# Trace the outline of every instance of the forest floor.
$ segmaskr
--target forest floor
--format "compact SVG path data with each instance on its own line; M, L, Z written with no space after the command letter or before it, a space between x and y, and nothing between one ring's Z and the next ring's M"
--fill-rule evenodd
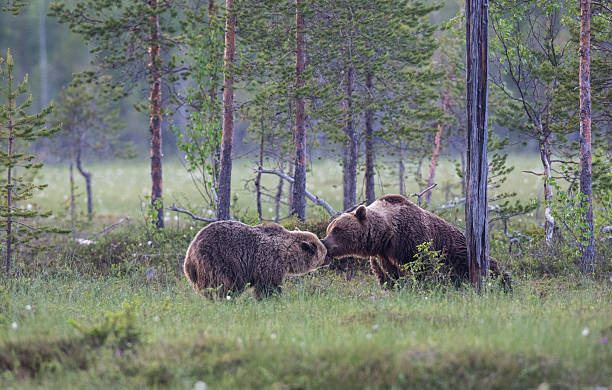
M326 269L287 282L282 295L258 302L249 292L237 297L211 302L194 293L184 278L160 276L149 279L139 272L86 278L69 269L33 278L14 279L0 286L0 389L21 388L135 388L152 387L186 389L320 389L395 388L428 389L520 389L537 388L570 389L612 386L612 294L612 281L572 280L560 279L518 280L512 295L493 287L478 295L469 288L428 291L382 291L370 274L338 274Z

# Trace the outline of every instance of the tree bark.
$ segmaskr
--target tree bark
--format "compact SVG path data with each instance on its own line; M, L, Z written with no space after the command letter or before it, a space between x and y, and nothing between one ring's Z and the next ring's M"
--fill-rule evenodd
M303 75L305 71L305 52L306 54L304 33L305 27L304 18L301 9L304 3L304 0L295 0L296 10L296 83L295 87L296 99L295 138L294 140L295 146L295 168L293 188L293 197L291 207L291 215L296 215L300 220L305 221L305 201L306 179L306 156L305 151L306 147L305 126L306 117L305 110L305 101L302 90L305 84L303 79Z
M214 194L218 193L218 182L219 177L221 149L219 144L215 140L215 147L214 154L212 157L212 165L213 187ZM211 86L209 92L210 102L212 107L210 121L215 124L217 119L215 117L214 110L216 99L217 81L216 74L212 73L211 76ZM213 23L213 19L216 17L215 4L214 0L209 0L208 5L209 27L212 27Z
M487 153L487 102L488 86L487 82L488 70L488 27L487 4L486 0L466 0L465 6L466 18L466 42L467 58L466 81L467 141L466 188L466 202L465 211L466 229L465 233L468 253L468 261L470 281L476 289L480 288L483 279L488 274L489 266L489 258L487 192L487 176L488 172Z
M261 120L261 130L260 128L261 133L259 155L259 169L256 178L255 182L256 192L256 201L257 211L260 223L263 221L261 199L261 171L263 168L264 141L264 119L263 114L264 116L264 110L262 106L261 115L262 115Z
M353 85L353 74L354 70L352 65L348 65L345 74L345 97L344 101L345 119L345 124L344 131L349 143L345 146L343 156L343 209L348 209L356 204L357 180L357 161L358 159L356 133L353 121L352 101Z
M150 18L152 28L149 39L150 43L149 51L150 63L149 63L151 83L150 104L150 122L151 144L150 150L151 158L151 175L152 181L151 204L157 212L155 224L158 229L164 228L164 217L162 193L162 160L161 107L162 102L161 97L161 76L162 72L160 54L160 42L161 36L160 32L159 17L155 13L158 7L158 0L148 0L150 10L154 13Z
M284 182L282 178L279 178L275 200L275 222L279 224L280 218L280 208L281 200L283 192L283 182ZM283 171L283 167L281 166L279 171Z
M553 199L552 185L548 182L552 178L551 157L552 152L550 136L551 134L547 121L548 115L546 115L545 124L542 124L541 118L538 119L540 128L539 143L539 148L541 160L543 165L545 178L544 183L544 199L546 204L545 213L545 220L544 229L546 242L550 243L553 237L554 227L554 218L551 213L549 204Z
M217 214L218 220L230 220L231 177L232 163L232 153L234 128L233 85L233 69L235 57L235 46L236 18L233 8L233 0L226 0L227 17L226 21L225 42L224 67L224 83L223 100L224 112L221 155L219 178L219 188Z
M365 179L366 201L366 205L369 205L376 200L374 176L374 163L375 159L374 146L373 119L372 96L373 93L372 88L372 80L373 76L370 70L366 75L366 85L368 105L365 114L365 127L366 131L365 144Z
M69 167L70 194L70 208L71 226L72 240L74 244L76 237L75 227L76 211L75 193L74 176L74 162L71 155Z
M87 205L88 219L91 220L93 215L93 200L91 180L91 173L84 170L81 159L81 149L78 149L76 156L76 164L77 168L80 173L84 178L86 183L87 201Z
M403 159L404 153L404 146L403 141L400 140L400 146L398 155L398 168L399 178L398 176L399 182L399 191L400 195L405 196L406 191L405 188L404 173L405 175L405 167Z
M592 196L592 178L591 165L592 161L591 148L591 101L590 68L590 0L581 0L580 4L581 12L580 41L580 73L579 77L580 81L580 166L580 192L588 198L588 208L585 222L589 228L584 238L587 243L586 245L582 244L580 266L582 272L594 272L594 238Z

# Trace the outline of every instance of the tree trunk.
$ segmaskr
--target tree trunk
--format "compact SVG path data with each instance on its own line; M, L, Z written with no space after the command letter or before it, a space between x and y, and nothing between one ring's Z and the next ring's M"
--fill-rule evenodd
M345 120L345 125L344 132L348 139L348 144L345 146L343 154L343 209L347 210L356 204L357 180L357 161L358 159L356 133L353 121L352 101L353 83L353 74L354 70L352 65L348 65L345 74L345 91L346 95L344 100Z
M257 211L260 222L263 222L261 199L261 177L262 175L261 170L263 167L264 142L264 116L263 118L264 110L262 106L261 115L262 115L261 120L261 133L259 155L259 169L256 178L255 182L256 192L256 201Z
M368 96L367 99L369 103L365 113L365 126L366 130L365 145L365 179L366 201L366 205L369 205L376 200L374 176L374 163L375 159L374 148L373 117L372 98L373 93L372 86L372 74L369 70L366 75L366 88Z
M441 136L443 129L442 123L438 123L438 130L435 135L431 161L430 166L430 171L427 188L434 184L435 172L436 172L439 153L441 140ZM442 99L442 108L445 112L448 110L450 98L450 87L448 87ZM428 191L425 196L426 196L427 207L429 210L430 204L432 191ZM452 78L452 72L451 75Z
M552 178L551 161L551 152L550 131L543 128L540 123L540 128L539 147L541 160L544 168L544 174L545 178L544 183L544 199L546 204L545 213L545 225L544 223L545 238L546 242L550 243L552 239L554 230L554 219L551 213L549 204L553 199L552 187L548 181Z
M279 224L280 218L280 210L281 200L283 192L283 179L279 178L275 200L275 222ZM282 165L279 170L283 173L284 168Z
M234 131L233 82L233 70L235 54L236 17L233 8L233 0L226 0L226 9L228 13L226 21L225 42L224 69L224 83L223 100L224 112L221 155L219 179L219 187L217 217L220 220L226 220L230 219L231 180L233 135Z
M588 197L588 209L585 222L588 226L588 230L585 234L586 245L582 244L582 254L580 262L580 267L583 272L594 272L594 238L592 196L592 180L591 165L592 161L591 150L591 97L590 72L590 0L581 0L580 4L581 12L580 41L580 73L579 77L580 81L580 166L580 192Z
M70 208L71 226L72 240L74 244L76 237L75 227L76 211L75 193L74 176L74 162L72 156L71 157L69 167L70 192Z
M91 221L93 214L93 199L91 181L91 173L84 170L81 159L81 150L79 149L76 156L76 164L77 168L80 173L84 178L86 183L87 201L87 205L88 219Z
M150 122L151 144L150 152L151 156L151 173L152 183L151 204L157 212L157 218L154 222L157 228L159 229L164 227L164 217L162 193L162 161L161 106L162 102L161 97L161 76L162 74L160 52L160 33L159 16L155 14L150 17L150 22L152 26L151 34L149 38L150 42L149 52L150 60L149 68L150 68L151 89L150 98ZM158 7L158 0L149 0L149 6L152 12L156 12Z
M303 79L303 75L305 71L305 41L304 32L305 26L304 19L301 8L302 8L305 0L295 0L296 10L296 83L295 87L296 101L295 136L295 168L293 188L293 197L291 207L291 215L296 215L300 220L305 221L305 211L306 169L306 156L305 151L306 147L305 126L306 117L305 110L305 101L302 90L305 84Z
M215 141L214 155L212 157L212 165L213 187L213 193L215 193L215 198L219 190L218 186L219 180L220 161L221 151L220 145ZM217 81L216 74L212 73L211 76L211 86L209 92L210 101L212 109L210 119L211 123L216 123L217 119L215 117L214 110L216 99ZM216 17L215 4L214 0L209 0L208 5L209 27L212 27L213 19Z
M46 32L45 22L47 7L47 0L41 0L39 5L38 22L40 67L41 99L41 110L46 107L49 101L48 94L48 66Z
M483 0L466 0L465 6L466 18L466 39L467 63L466 80L467 140L466 191L465 215L469 273L470 280L475 288L479 289L489 270L489 260L487 192L487 176L488 172L487 153L487 102L488 86L487 82L488 66L488 27L487 2Z
M405 167L403 159L404 153L404 146L403 141L400 140L400 146L398 156L399 189L399 191L400 195L405 196L405 180L404 182Z

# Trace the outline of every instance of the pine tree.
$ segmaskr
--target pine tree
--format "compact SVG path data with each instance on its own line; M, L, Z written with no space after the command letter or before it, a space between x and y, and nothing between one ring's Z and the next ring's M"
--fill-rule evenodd
M35 210L28 207L18 206L18 203L32 198L35 192L44 189L46 185L33 183L31 173L41 167L43 163L35 162L35 156L22 152L34 141L42 137L47 137L57 132L58 128L47 129L44 125L47 117L53 109L51 105L35 115L26 113L32 103L32 96L26 97L22 103L18 103L28 91L28 80L27 75L20 84L15 85L14 74L14 62L9 50L5 59L0 58L0 78L3 82L0 88L0 93L3 100L0 104L0 139L7 150L0 150L0 159L6 179L0 186L2 197L0 217L0 226L5 236L4 240L5 244L4 248L6 261L5 270L8 275L11 271L13 251L16 244L27 245L29 241L45 232L57 232L61 230L36 224L36 218L50 216L49 212ZM6 61L5 66L1 64Z
M75 33L79 35L90 45L90 49L101 72L113 72L120 68L118 80L131 81L132 75L146 75L150 91L148 102L151 167L151 205L155 210L156 217L153 221L157 228L163 228L164 222L162 191L162 151L161 124L163 112L162 101L162 81L165 76L171 81L175 79L176 74L188 69L176 65L176 56L165 60L161 56L162 49L167 50L176 46L178 39L172 36L175 32L175 23L181 3L175 2L167 2L155 0L133 0L121 2L110 0L86 0L71 7L64 2L54 2L50 4L50 15L57 17L59 23L67 25ZM138 105L138 109L146 109L146 105ZM98 79L90 72L91 80Z

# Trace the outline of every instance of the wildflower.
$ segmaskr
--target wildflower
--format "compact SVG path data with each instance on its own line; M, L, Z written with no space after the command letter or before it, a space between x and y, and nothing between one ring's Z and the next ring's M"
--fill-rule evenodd
M117 356L122 357L123 355L123 351L120 349L118 349L117 352Z
M602 336L601 343L604 345L606 345L608 341L608 338L604 336L603 338Z
M17 329L18 327L18 326L17 322L12 322L11 326L13 329Z
M27 304L25 307L25 308L27 311L31 311L32 309L31 305Z
M366 339L371 339L372 338L372 334L371 333L367 333L366 335Z
M206 390L207 386L205 382L201 381L198 381L195 383L194 390Z
M268 209L270 213L271 211L272 213L273 209L271 207Z
M27 205L27 209L30 210L31 210L33 206L31 206L33 205L28 203Z
M178 215L175 215L174 218L175 222L176 221L179 219Z
M226 298L228 301L231 300L231 296L229 295L227 295Z
M270 338L274 340L275 339L277 338L276 332L275 334L274 332L270 334Z
M379 326L378 324L374 324L372 328L373 332L377 332L377 331L379 327Z
M590 328L586 327L582 330L582 333L581 331L582 336L588 336L589 334L589 329Z
M149 245L149 247L152 243L152 241L147 241L147 245Z
M428 297L426 296L423 298L426 300L428 300Z
M142 247L142 243L139 243L138 246L141 247Z
M159 320L159 316L154 316L153 320L155 321L153 322L158 322Z
M243 346L243 341L241 337L238 337L236 342L238 347L242 348Z
M214 212L210 209L207 211L208 215L212 215L213 213Z

